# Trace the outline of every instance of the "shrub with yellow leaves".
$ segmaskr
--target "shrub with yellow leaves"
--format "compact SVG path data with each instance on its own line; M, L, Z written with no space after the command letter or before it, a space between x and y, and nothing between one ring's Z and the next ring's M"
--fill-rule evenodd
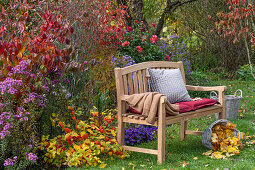
M114 157L122 159L129 156L117 142L115 138L116 136L116 128L110 126L115 119L116 114L116 110L108 110L99 114L104 115L103 120L100 120L98 111L95 107L90 113L91 116L89 120L84 121L80 120L76 120L76 114L73 108L69 107L72 114L72 119L75 123L73 128L70 124L67 125L63 122L58 122L60 128L63 130L64 134L56 137L52 139L49 139L49 136L43 137L41 143L40 148L44 153L44 159L45 163L59 167L66 166L73 167L92 166L94 167L98 165L102 168L106 166L106 164L102 162L102 158L110 157Z
M212 158L217 159L221 159L227 157L228 157L239 154L240 152L239 147L241 142L239 141L239 137L234 135L234 132L236 128L236 124L233 124L229 122L228 121L225 125L221 123L219 123L213 126L212 128L212 132L211 141L212 147L214 151L211 150L207 152L203 153L203 155L209 156Z

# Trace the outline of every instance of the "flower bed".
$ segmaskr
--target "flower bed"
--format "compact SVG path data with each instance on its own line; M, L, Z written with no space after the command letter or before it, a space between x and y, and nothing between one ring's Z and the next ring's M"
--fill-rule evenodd
M157 132L157 127L155 126L140 125L137 127L133 127L125 129L125 143L126 145L130 145L132 146L136 144L139 144L143 142L148 142L157 139L157 137L155 137L155 133Z

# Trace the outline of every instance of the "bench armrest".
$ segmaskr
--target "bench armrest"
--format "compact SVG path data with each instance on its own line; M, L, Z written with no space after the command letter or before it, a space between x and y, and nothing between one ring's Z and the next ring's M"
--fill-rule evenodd
M225 86L210 86L212 87L198 86L186 85L186 89L188 90L195 91L216 91L223 92L227 90L227 87Z
M227 87L225 86L214 86L210 87L196 86L186 85L186 89L188 90L197 91L218 91L219 93L218 100L223 107L224 109L224 113L225 111L225 100L224 93L227 89Z

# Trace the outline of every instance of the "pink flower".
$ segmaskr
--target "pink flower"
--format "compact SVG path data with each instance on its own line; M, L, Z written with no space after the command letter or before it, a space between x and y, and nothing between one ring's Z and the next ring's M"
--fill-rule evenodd
M130 41L124 41L126 42L122 43L122 47L128 47L130 43L128 42Z
M142 46L137 46L136 48L139 53L140 53L144 50L140 47Z
M142 37L142 41L146 41L147 36L143 35Z
M132 32L133 30L133 28L132 27L128 27L128 31Z
M170 59L169 55L166 55L166 58L168 62Z
M151 39L150 37L151 43L156 43L158 39L157 35L152 35Z
M155 27L155 23L152 23L152 26Z
M117 28L116 31L117 33L121 31L121 28Z
M135 22L138 24L139 24L139 21L136 20Z

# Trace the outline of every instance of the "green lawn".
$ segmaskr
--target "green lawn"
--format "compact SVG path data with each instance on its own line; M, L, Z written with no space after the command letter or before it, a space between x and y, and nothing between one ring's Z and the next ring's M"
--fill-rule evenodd
M134 169L183 169L181 162L190 163L184 168L189 169L222 169L226 168L231 169L255 169L255 146L245 147L243 151L241 151L239 155L233 156L222 160L218 160L212 159L201 154L209 150L202 145L200 136L188 135L185 141L180 141L179 137L180 124L175 124L168 127L166 134L166 159L165 163L161 165L157 165L157 156L153 155L138 153L134 152L130 153L130 157L123 160L117 159L110 159L106 161L107 165L105 169L131 169L135 165ZM243 98L241 103L241 107L243 111L243 116L235 120L229 120L233 123L237 124L238 129L243 132L249 132L251 135L255 133L255 92L252 90L255 89L255 83L251 81L250 82L232 81L222 81L217 84L228 85L228 90L226 94L233 94L237 89L241 89L243 92ZM199 118L189 121L188 129L194 130L197 129L202 131L210 125L215 120L214 116ZM156 149L157 145L156 141L151 142L142 144L138 147L142 147ZM195 157L199 158L196 160L192 159Z

